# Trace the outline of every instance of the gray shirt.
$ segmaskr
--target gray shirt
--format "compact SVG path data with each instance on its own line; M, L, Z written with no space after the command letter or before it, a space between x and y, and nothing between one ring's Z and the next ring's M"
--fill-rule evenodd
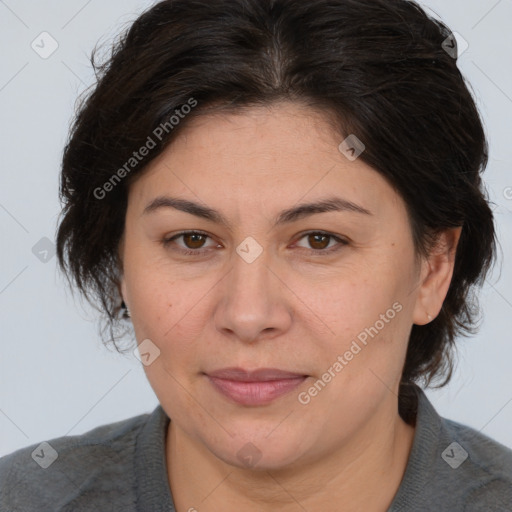
M159 405L151 414L144 414L118 422L100 426L79 436L64 436L18 450L0 459L0 512L54 512L107 511L175 512L167 474L165 452L165 439L169 418ZM415 438L404 477L388 512L512 512L512 451L471 428L440 417L421 389L417 387L418 401Z

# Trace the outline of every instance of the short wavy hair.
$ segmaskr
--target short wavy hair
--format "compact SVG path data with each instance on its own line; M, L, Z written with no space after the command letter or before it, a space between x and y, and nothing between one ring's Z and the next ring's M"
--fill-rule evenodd
M124 318L118 280L122 272L118 249L124 229L128 186L177 136L190 119L214 111L237 113L254 106L267 106L283 100L301 103L325 113L342 139L354 133L367 147L359 158L386 178L405 201L417 255L427 255L442 229L462 226L452 280L440 314L429 324L412 326L400 389L401 408L409 401L414 382L447 384L453 370L454 338L476 332L479 310L473 287L482 284L495 258L496 243L493 215L480 177L488 161L488 147L482 123L472 95L457 66L456 39L446 25L432 17L413 1L397 0L163 0L139 16L114 42L111 53L98 65L96 46L90 57L97 81L80 101L63 154L60 193L63 208L56 238L59 265L69 280L102 314L102 337L115 345L131 325ZM151 134L154 146L145 158L126 166L137 149L146 145ZM192 97L197 106L185 110ZM178 124L169 119L181 113Z

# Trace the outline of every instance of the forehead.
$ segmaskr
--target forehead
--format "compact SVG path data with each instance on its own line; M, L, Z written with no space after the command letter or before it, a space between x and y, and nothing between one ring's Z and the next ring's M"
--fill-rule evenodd
M321 153L326 157L331 156L341 140L341 135L337 133L326 114L300 104L281 102L270 106L245 108L235 112L221 112L199 116L192 119L185 125L184 129L169 148L174 153L187 153L189 161L196 156L203 159L210 155L215 155L216 159L212 163L212 169L216 162L223 162L236 158L237 162L244 161L247 165L260 163L261 172L277 166L271 162L278 162L283 172L292 171L294 166L301 162L304 166L318 159ZM191 147L195 150L201 149L201 153L192 154ZM336 158L339 153L335 151ZM243 167L239 170L243 173Z
M400 201L391 185L376 171L359 158L351 162L338 148L343 138L334 128L331 120L320 112L289 102L268 107L257 107L235 113L220 113L204 115L191 119L164 152L151 162L139 179L132 184L131 201L146 202L157 195L165 193L216 204L226 209L258 206L263 213L287 205L320 199L335 194L379 212L387 205L396 206Z

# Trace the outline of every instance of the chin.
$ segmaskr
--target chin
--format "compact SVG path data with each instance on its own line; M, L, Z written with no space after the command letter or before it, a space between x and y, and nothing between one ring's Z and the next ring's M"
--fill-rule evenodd
M218 458L227 464L242 469L248 469L256 471L268 471L282 469L293 466L302 456L304 436L297 433L292 437L290 434L280 435L271 434L272 439L268 438L268 433L258 434L249 437L246 430L243 439L239 438L234 439L228 437L225 444L217 443L213 445L206 444L212 453ZM302 444L293 441L295 437L302 440Z

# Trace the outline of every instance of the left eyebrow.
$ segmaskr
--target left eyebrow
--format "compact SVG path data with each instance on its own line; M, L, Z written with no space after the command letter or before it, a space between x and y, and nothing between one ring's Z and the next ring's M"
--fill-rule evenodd
M315 202L301 204L295 207L282 211L274 222L274 227L281 224L290 223L314 214L335 211L343 212L342 211L354 212L366 215L373 215L373 213L367 209L355 203L339 197L331 197Z
M282 211L278 215L274 220L273 227L294 222L309 216L320 213L335 211L343 212L344 211L357 213L367 215L374 215L371 211L355 203L339 197L331 197L316 202L304 203ZM158 196L149 203L144 209L142 215L150 214L161 208L172 208L225 226L230 229L230 223L219 211L185 199L178 198L167 196Z

